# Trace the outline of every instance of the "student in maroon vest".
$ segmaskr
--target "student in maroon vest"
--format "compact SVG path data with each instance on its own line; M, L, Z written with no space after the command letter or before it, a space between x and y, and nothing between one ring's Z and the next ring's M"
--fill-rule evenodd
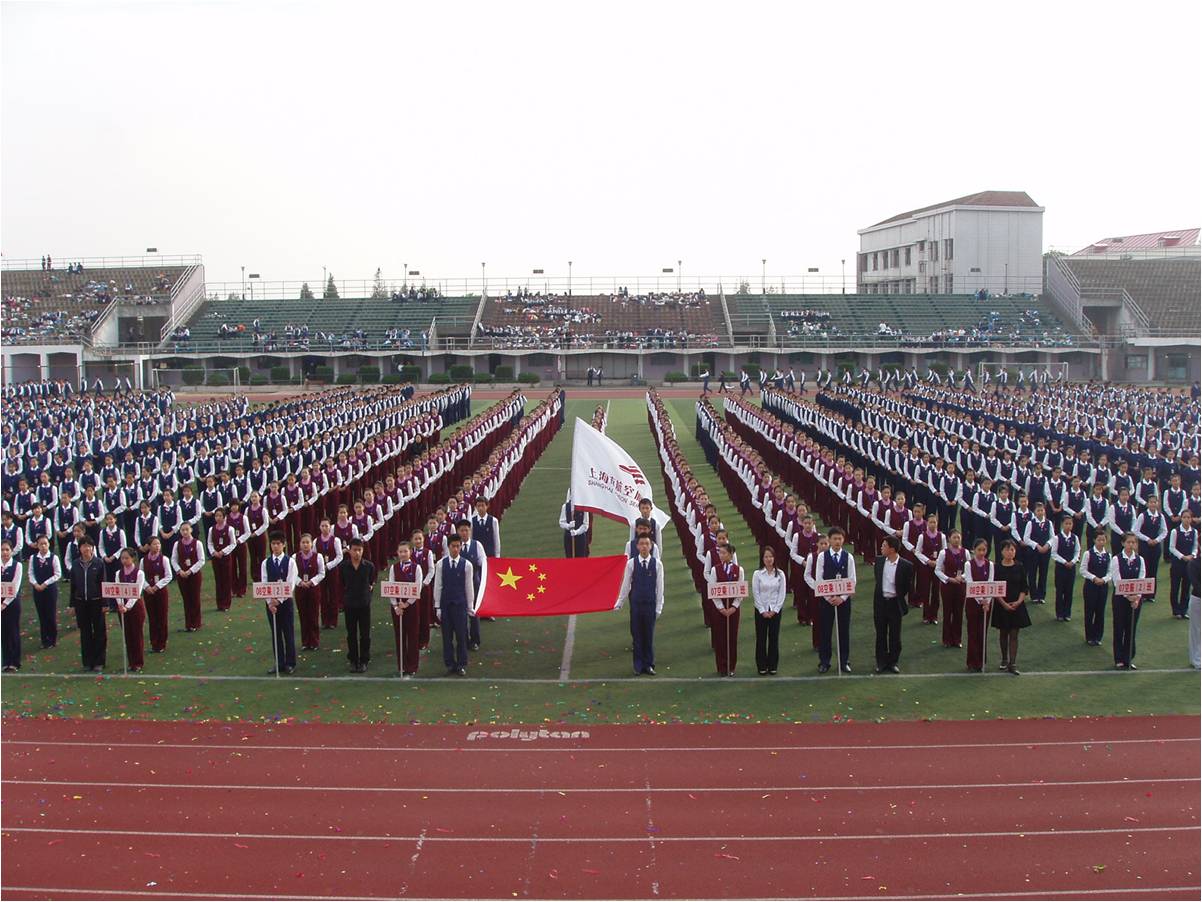
M925 519L925 525L916 517L913 524L918 526L920 530L915 540L916 578L916 593L923 609L923 622L929 624L938 623L942 582L936 577L937 563L940 554L947 546L947 539L939 529L939 517L937 512L931 512ZM953 645L960 642L958 637ZM945 631L947 626L945 618Z
M262 499L258 493L252 491L249 497L247 508L243 513L247 524L247 538L245 544L249 557L249 573L253 575L259 572L262 562L266 555L267 545L266 535L268 528L268 518L266 509L262 504Z
M294 555L298 580L295 587L294 596L298 617L300 622L302 649L307 650L317 650L320 643L320 615L322 584L326 577L325 559L315 548L311 535L305 533L300 536L298 553Z
M143 627L146 620L146 609L143 597L146 581L143 571L138 567L135 554L132 549L126 548L121 551L115 582L136 585L139 593L136 597L117 599L117 605L121 615L124 632L128 666L130 671L134 673L140 672L144 665L144 646Z
M962 544L962 536L959 530L953 529L947 535L945 548L936 557L935 576L939 583L943 609L943 624L942 643L945 648L962 648L966 577L965 566L968 555Z
M322 516L320 523L320 531L314 543L315 550L323 557L326 575L320 585L320 621L322 629L332 629L338 626L339 601L341 597L338 567L343 557L343 542L334 532L330 519Z
M812 625L814 618L815 601L812 590L804 578L804 572L820 538L820 534L815 530L813 516L807 513L801 519L801 528L793 533L790 554L792 565L788 581L793 586L794 604L799 625Z
M237 540L231 559L231 592L234 597L245 598L248 586L248 555L247 544L250 534L248 522L240 501L233 498L229 503L226 521L235 533Z
M423 650L428 648L432 628L435 624L433 597L433 584L436 556L425 535L421 529L414 529L410 535L411 556L423 572L423 587L421 601L418 607L419 619L418 647ZM433 530L436 522L433 517L428 520L427 528Z
M207 549L214 571L216 607L218 611L228 611L232 603L232 557L237 544L237 535L226 519L226 512L224 508L218 508L214 514L214 527L209 530L207 538Z
M169 597L167 588L172 580L172 572L169 560L162 554L161 541L157 535L150 540L148 553L142 559L141 566L145 579L143 595L149 627L151 649L152 653L162 653L166 648L168 633L168 607Z
M390 598L394 637L398 658L398 668L402 673L403 678L410 678L417 673L420 659L419 645L421 614L421 598L413 599ZM397 562L391 566L390 579L395 582L412 583L423 583L425 574L422 567L412 558L412 546L408 541L397 544Z
M910 510L911 517L900 531L898 536L902 543L902 557L909 561L914 569L915 583L910 594L909 603L910 607L923 607L924 598L917 591L921 578L919 574L922 569L916 556L916 544L921 534L926 529L925 514L925 504L917 501Z
M318 532L318 523L316 517L318 498L318 490L308 466L302 469L297 485L300 496L300 528L302 533L307 533L313 536Z
M267 510L269 532L277 530L284 532L286 528L285 521L288 511L288 507L284 497L281 493L279 483L274 481L269 484L267 495L263 498L263 505Z
M714 606L716 612L711 619L711 643L715 656L717 670L720 676L734 677L737 660L737 642L741 599L735 598L708 599L708 603ZM729 544L718 545L718 564L710 570L708 584L732 582L740 582L744 580L743 570L733 559L735 549Z
M303 509L301 491L294 474L289 474L281 493L287 506L288 514L284 521L284 525L289 547L295 549L299 547L299 541L303 516Z
M986 599L966 599L965 604L965 626L967 634L967 644L966 663L968 669L973 672L982 672L984 657L984 631L989 619L993 600ZM995 565L988 557L988 543L983 539L979 539L974 547L972 556L965 568L965 584L995 580Z
M202 627L201 596L205 558L203 546L192 534L192 525L186 522L180 525L179 538L172 551L171 562L179 589L184 610L185 631L190 632L198 630Z

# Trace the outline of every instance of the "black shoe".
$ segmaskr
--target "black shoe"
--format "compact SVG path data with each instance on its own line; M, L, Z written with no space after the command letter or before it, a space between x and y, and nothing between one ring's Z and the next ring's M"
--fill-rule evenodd
M999 671L1006 671L1009 667L1009 662L1005 660L1002 660L999 665Z
M878 664L874 669L873 673L877 675L882 674L885 670L884 666Z
M295 671L295 666L286 666L283 672L287 675L292 675Z
M777 670L771 668L768 672L769 675L777 675Z
M819 674L826 674L830 669L830 664L819 664L818 669Z
M266 672L268 676L273 676L277 674L277 670L275 668L271 668ZM283 672L283 669L281 667L280 672Z
M453 667L452 668L448 668L446 672L446 676L453 676L458 675L458 670Z
M1020 673L1015 664L1010 664L1007 669L1010 674L1015 675L1019 675Z
M655 668L652 666L648 666L643 672L648 675L655 676L656 674Z
M1128 669L1133 671L1138 670L1137 666L1134 662L1130 662L1128 665Z
M479 643L469 644L469 651L478 651L481 647Z
M1127 669L1127 665L1122 662L1115 662L1115 669L1119 670L1123 670Z
M841 668L843 673L851 673L852 671L851 665L848 663L844 663Z
M765 669L761 669L757 672L762 676L763 675L767 675L768 673L769 672Z
M456 672L457 675L463 677L461 676L466 676L466 669L464 668L459 668Z
M91 672L96 673L102 673L104 669L102 665L96 665L91 668Z
M894 664L895 665L890 665L888 669L890 673L896 674L900 674L900 669L898 665Z

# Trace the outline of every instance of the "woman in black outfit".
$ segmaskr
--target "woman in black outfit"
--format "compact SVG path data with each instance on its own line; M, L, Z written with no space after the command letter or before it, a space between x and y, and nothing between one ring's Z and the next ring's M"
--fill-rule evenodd
M1019 631L1032 625L1026 605L1029 589L1026 574L1022 565L1016 561L1017 548L1013 541L1005 541L1002 546L1002 559L995 569L995 579L1006 583L1006 595L993 606L992 625L999 630L1001 657L1000 669L1019 675L1016 665Z

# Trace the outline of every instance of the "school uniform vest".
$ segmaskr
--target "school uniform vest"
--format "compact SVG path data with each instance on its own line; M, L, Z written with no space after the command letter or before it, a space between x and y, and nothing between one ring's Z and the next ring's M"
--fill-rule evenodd
M1165 501L1165 511L1172 516L1179 516L1181 512L1186 506L1186 498L1184 492L1179 490L1174 491L1170 489L1166 494Z
M252 506L247 508L245 516L250 526L252 532L256 531L265 524L266 514L265 509L261 506L257 508Z
M1092 550L1087 554L1086 569L1091 576L1098 578L1106 578L1109 572L1111 556L1109 552L1102 552L1099 554L1096 550Z
M148 519L139 516L135 523L135 544L140 546L148 544L149 542L156 534L153 530L154 521L152 517Z
M283 497L290 509L296 508L300 500L300 491L299 486L285 486L281 491Z
M55 491L53 485L39 485L36 491L38 498L44 509L50 508L55 500Z
M989 581L990 577L990 561L987 559L981 563L973 556L970 565L970 570L972 578L974 582L980 582ZM959 572L963 573L963 566L962 562Z
M485 554L489 557L497 556L494 546L493 521L492 516L486 514L483 518L473 517L471 522L472 528L472 539L483 547Z
M14 500L14 509L17 514L23 514L28 515L32 509L33 504L37 497L33 491L22 493L17 493Z
M55 507L55 515L59 528L68 530L80 519L78 512L72 504L66 507L59 505Z
M441 576L442 598L442 605L455 604L467 605L467 592L465 578L465 569L462 556L453 565L452 560L449 556L440 563L443 569Z
M1202 498L1196 498L1191 496L1188 501L1188 506L1196 521L1202 518Z
M0 582L9 583L13 582L15 578L16 567L16 563L15 559L10 561L8 565L0 567Z
M212 541L215 550L222 551L228 546L232 546L234 542L231 538L231 530L228 523L223 527L216 527L211 531Z
M267 557L265 561L267 577L268 582L282 582L287 580L289 569L290 557L286 554L281 556L278 564L274 555Z
M194 497L190 499L185 498L178 501L178 506L180 517L180 522L192 522L195 518L198 512L198 501Z
M632 604L647 605L656 605L657 575L657 560L649 557L645 568L639 559L635 557L632 569L630 599Z
M81 489L85 489L89 487L95 489L100 485L98 475L94 471L81 473L78 480Z
M1143 514L1142 530L1138 537L1144 540L1150 540L1154 539L1160 534L1162 522L1161 514L1154 514L1147 513Z
M1060 557L1066 560L1072 560L1077 551L1077 541L1075 535L1070 532L1067 536L1062 532L1058 534L1058 544Z
M1099 500L1091 497L1089 501L1089 508L1091 516L1094 522L1100 524L1104 522L1109 509L1109 502L1104 498Z
M147 584L147 589L153 589L153 585L159 581L165 574L165 557L161 554L156 559L149 555L143 558L142 564Z
M127 573L123 567L120 567L116 574L118 582L129 584L134 584L138 581L139 569L135 567Z
M302 553L297 553L295 557L299 578L308 578L311 580L318 575L319 567L319 554L315 551L309 554L308 558Z
M1132 531L1135 515L1134 507L1130 504L1124 509L1122 505L1115 504L1114 508L1113 517L1114 522L1119 528L1120 534L1125 534Z
M1124 554L1119 556L1119 576L1123 579L1136 579L1140 578L1142 559L1137 553L1133 559L1128 560Z
M349 520L345 525L335 523L332 528L334 535L338 537L345 546L353 537L353 522Z
M157 481L153 478L140 480L137 485L143 499L148 500L159 494L159 489Z
M176 503L171 505L161 505L159 513L160 527L160 531L177 530L180 522L179 506Z
M1198 532L1197 528L1192 527L1188 531L1180 529L1175 530L1177 534L1175 547L1179 554L1188 556L1196 552Z
M111 533L107 527L100 531L99 542L103 556L111 556L119 552L125 545L125 537L120 528L114 528Z
M1115 485L1114 490L1116 497L1123 488L1127 488L1129 491L1134 489L1134 483L1130 475L1121 473L1114 476Z
M1045 519L1042 523L1033 519L1031 522L1030 535L1031 541L1038 545L1048 544L1051 538L1052 528L1050 520Z
M30 564L31 574L33 578L32 582L43 584L49 579L53 577L54 569L54 559L53 555L48 555L43 559L39 554L30 559Z
M0 541L7 541L11 546L15 554L23 545L24 541L21 535L20 527L15 524L10 527L0 527Z
M411 583L416 581L417 571L417 566L415 561L411 560L403 563L398 562L393 565L392 570L392 580L398 582L406 582Z
M883 520L887 526L895 530L900 529L905 522L909 512L904 508L899 510L893 505L890 506L885 513Z
M182 570L188 570L196 564L199 558L199 543L194 539L190 542L186 543L181 540L176 546L179 564Z
M822 578L825 580L846 578L848 574L849 553L845 550L841 551L839 556L840 560L836 560L832 552L828 549L823 556Z
M206 489L202 491L200 500L203 512L211 515L221 504L222 499L220 494L215 488L212 490Z
M1155 481L1142 481L1141 479L1136 491L1136 496L1146 503L1147 499L1151 496L1157 494L1158 486Z

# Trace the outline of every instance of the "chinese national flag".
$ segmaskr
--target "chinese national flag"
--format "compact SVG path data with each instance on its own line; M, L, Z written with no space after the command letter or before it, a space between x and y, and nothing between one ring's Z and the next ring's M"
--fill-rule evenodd
M480 592L477 615L499 617L568 615L612 610L616 605L628 558L622 555L602 557L552 559L493 558L488 560L488 570Z

